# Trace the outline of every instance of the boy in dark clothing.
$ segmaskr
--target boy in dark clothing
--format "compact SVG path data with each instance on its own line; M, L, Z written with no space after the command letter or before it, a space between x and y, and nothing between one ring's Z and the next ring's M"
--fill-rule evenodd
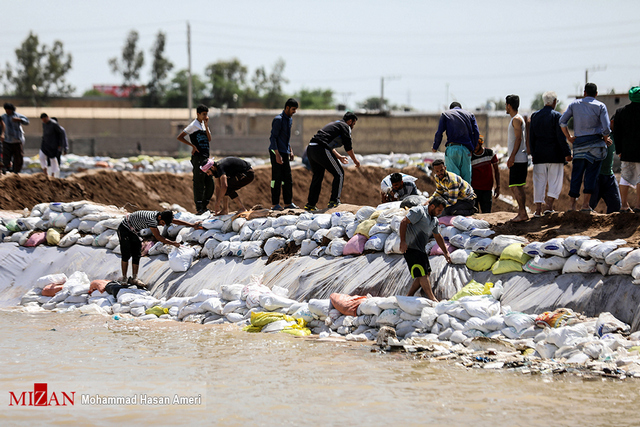
M213 179L209 176L200 170L200 165L209 158L210 150L209 144L211 140L211 134L208 125L208 108L204 105L197 106L197 118L183 130L177 138L181 142L192 147L191 160L193 168L193 185L194 201L198 215L207 212L209 203L214 191ZM189 141L184 137L189 136Z
M329 171L334 177L331 195L328 208L339 206L344 177L344 172L339 163L348 164L347 157L339 154L335 149L344 145L345 150L357 167L361 166L353 151L351 132L359 118L353 113L348 111L342 119L328 124L318 131L311 140L307 149L307 154L310 162L313 175L309 191L308 200L305 210L312 211L317 210L317 204L322 186L325 170Z
M223 215L229 213L229 199L236 200L242 212L247 210L237 192L237 190L246 186L254 180L255 175L250 163L235 157L229 157L217 162L212 158L204 162L200 168L205 173L210 176L215 177L217 183L215 208L220 210L215 212L218 215Z
M295 99L289 98L285 104L284 110L273 119L270 139L269 152L272 168L271 192L272 196L272 210L284 210L279 203L281 189L282 189L285 208L289 209L298 207L292 201L292 178L290 162L294 159L294 154L290 144L290 139L292 124L292 117L297 111L299 104Z
M484 213L491 213L493 197L497 198L500 193L500 175L497 157L492 150L484 147L484 140L481 135L475 150L472 155L471 163L472 169L472 187L476 195L475 206L478 211ZM496 187L493 195L492 193L494 182L494 174Z

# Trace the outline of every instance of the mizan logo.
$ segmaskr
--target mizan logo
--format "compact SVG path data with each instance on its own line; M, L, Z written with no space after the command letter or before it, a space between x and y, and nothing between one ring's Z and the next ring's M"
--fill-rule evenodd
M48 393L48 383L34 383L33 391L24 391L18 395L10 390L9 395L9 406L74 406L75 392L54 392Z

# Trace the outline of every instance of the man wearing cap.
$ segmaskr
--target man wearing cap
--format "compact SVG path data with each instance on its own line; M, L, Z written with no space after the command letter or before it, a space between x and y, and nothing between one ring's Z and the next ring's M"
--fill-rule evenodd
M210 150L209 144L211 140L211 134L208 125L208 107L200 104L197 108L197 118L185 128L177 138L181 142L192 147L191 156L191 161L193 168L193 185L194 201L198 215L207 212L209 203L214 191L213 179L205 174L200 169L201 164L209 158ZM189 136L189 141L184 137Z
M617 110L612 121L615 133L615 140L616 154L620 155L621 161L621 177L625 179L631 186L635 186L640 183L640 85L629 89L629 98L631 103ZM629 186L621 186L620 190L623 204L628 206L627 199Z
M167 239L161 235L158 229L158 225L168 226L172 223L189 227L200 228L200 222L193 224L173 218L173 213L168 210L162 212L156 211L146 211L142 210L126 215L117 230L119 239L122 259L121 263L122 273L122 277L120 281L139 287L147 287L144 283L137 278L139 263L141 256L141 241L138 234L142 229L150 228L153 235L156 239L164 244L172 245L177 248L181 245L174 241ZM129 259L132 259L132 276L127 279L127 272Z
M472 154L476 147L480 132L474 115L466 110L462 109L461 104L457 102L453 102L447 111L443 112L440 118L438 127L433 144L433 152L437 152L443 138L443 133L447 133L447 140L445 154L445 167L451 172L461 177L465 182L471 182L472 178L471 158Z
M200 168L204 173L216 179L216 196L215 207L217 215L223 215L229 213L229 200L235 200L242 212L247 210L237 192L237 191L252 182L255 176L254 172L250 163L236 157L228 157L216 163L213 158L209 159L202 164Z

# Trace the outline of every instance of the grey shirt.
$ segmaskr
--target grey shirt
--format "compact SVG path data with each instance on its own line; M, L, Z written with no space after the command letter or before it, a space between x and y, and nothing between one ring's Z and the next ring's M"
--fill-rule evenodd
M428 206L420 205L410 209L406 216L409 221L406 233L406 242L409 248L415 249L425 253L425 246L434 234L439 234L439 223L438 219L429 215L428 210Z

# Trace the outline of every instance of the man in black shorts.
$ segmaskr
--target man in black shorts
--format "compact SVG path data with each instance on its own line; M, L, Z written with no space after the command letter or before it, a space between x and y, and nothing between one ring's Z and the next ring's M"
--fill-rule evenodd
M226 215L229 211L229 199L236 201L241 211L247 211L237 191L252 182L255 176L251 164L241 159L234 157L228 157L216 163L213 158L209 159L200 166L201 170L208 175L216 178L216 200L215 205L216 211L216 215ZM220 210L217 210L219 206Z
M173 223L180 225L197 228L201 227L199 222L192 224L181 220L173 219L173 213L168 210L162 212L156 211L137 211L125 216L118 229L118 234L120 245L122 259L121 263L122 271L122 277L120 281L139 287L147 287L144 283L137 278L139 263L141 256L141 240L137 233L146 228L150 228L155 238L162 243L172 245L177 248L181 245L160 235L158 225L167 226ZM129 259L132 259L132 276L127 279L127 272Z
M447 262L452 263L443 238L439 232L439 223L437 217L442 213L446 204L445 200L438 196L434 196L427 204L416 206L410 209L406 216L401 222L399 232L401 241L399 250L403 253L412 277L414 280L407 296L413 296L420 286L428 298L434 301L438 301L433 292L430 281L429 275L431 271L428 255L425 248L432 235L441 249Z

